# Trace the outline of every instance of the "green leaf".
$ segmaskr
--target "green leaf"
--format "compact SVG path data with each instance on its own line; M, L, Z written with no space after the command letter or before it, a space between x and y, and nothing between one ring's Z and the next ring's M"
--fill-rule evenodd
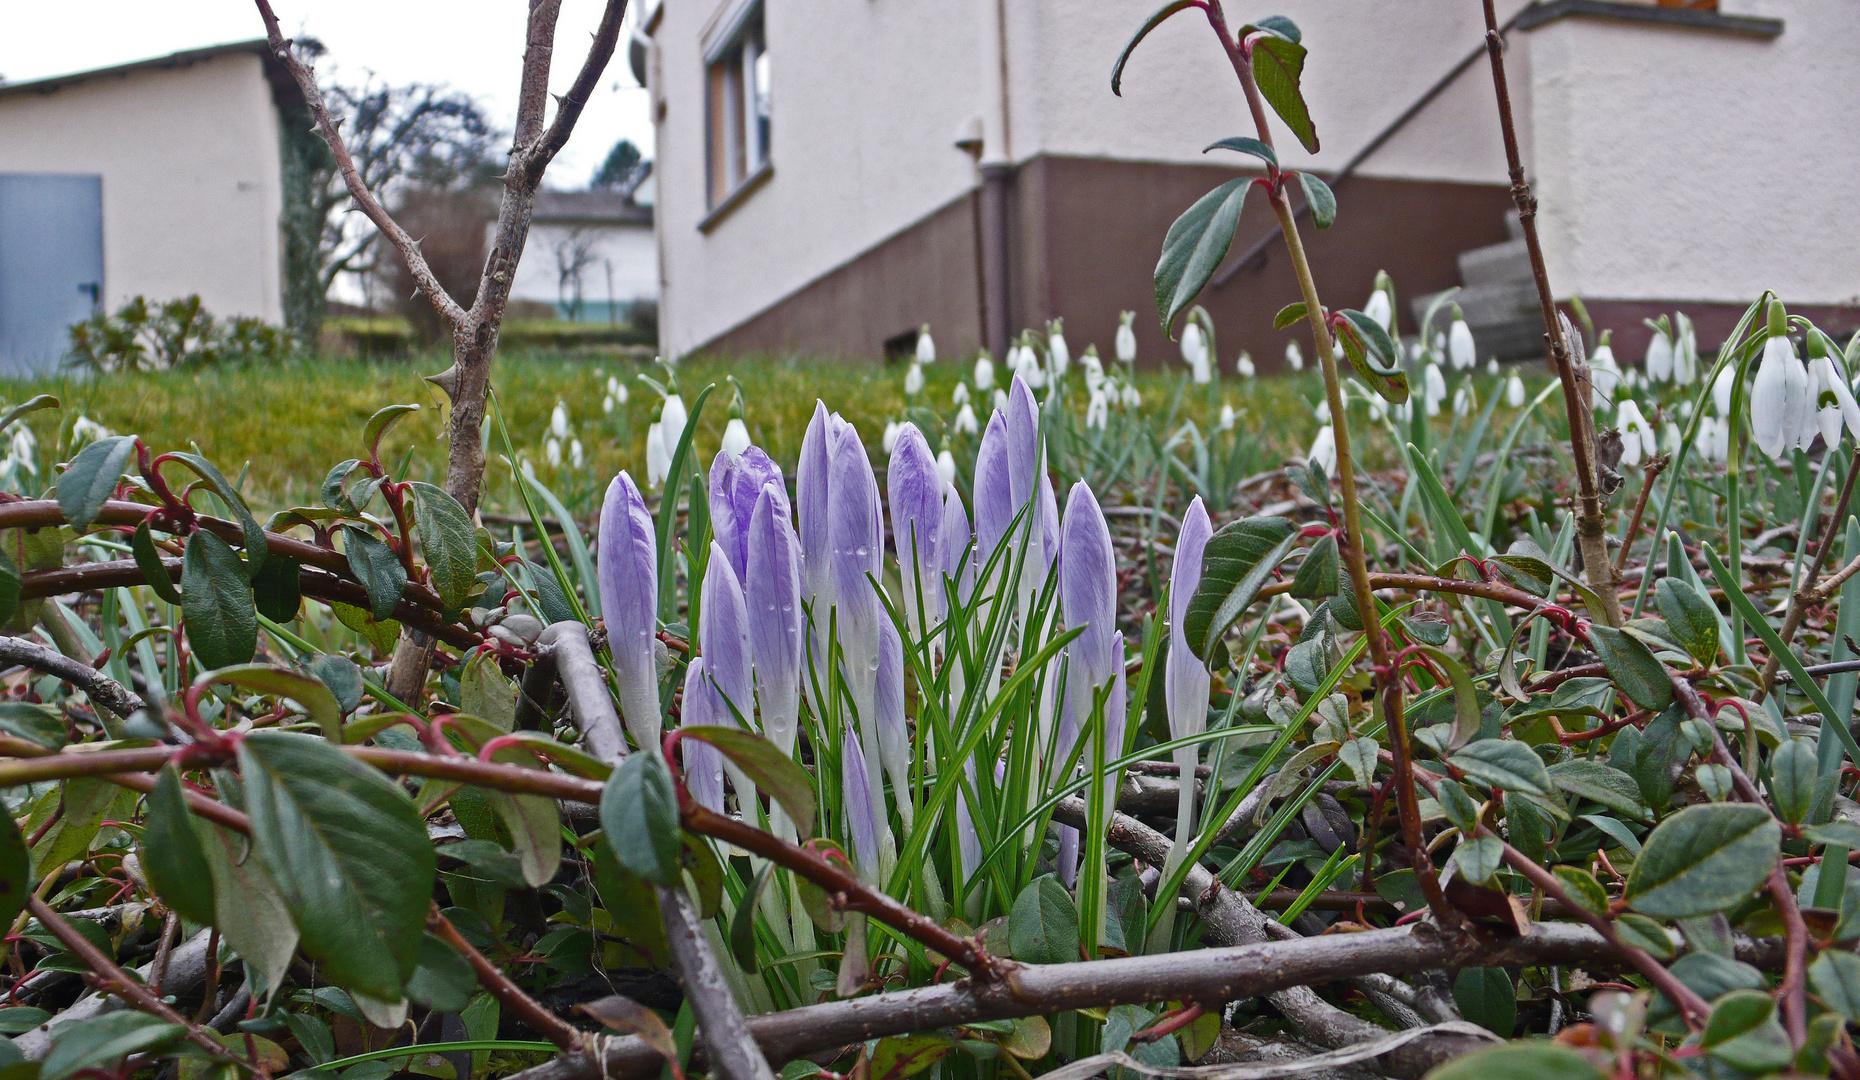
M1337 203L1333 192L1325 181L1307 171L1299 171L1297 175L1311 209L1314 224L1321 230L1327 229L1335 223L1337 211Z
M252 846L245 837L210 822L194 819L194 825L211 872L215 902L214 923L226 944L241 956L253 976L254 986L268 996L274 995L288 971L300 937L276 885L257 860L248 858Z
M1255 183L1252 177L1242 177L1225 182L1198 200L1172 224L1165 237L1162 254L1154 272L1157 309L1163 328L1173 336L1172 326L1178 314L1189 306L1207 283L1230 248L1247 193Z
M1456 977L1452 989L1454 999L1464 1017L1506 1038L1510 1037L1516 1025L1517 1005L1515 988L1508 972L1501 968L1463 968Z
M195 686L231 685L272 697L287 698L297 703L331 742L341 742L342 710L335 696L325 684L311 676L297 671L260 664L247 664L223 668L203 675L195 681Z
M1555 787L1562 791L1597 803L1628 817L1644 821L1651 817L1641 801L1639 787L1633 776L1593 759L1576 758L1550 767L1547 771Z
M523 883L533 888L545 885L555 876L561 865L562 831L559 811L555 799L544 795L520 794L484 789L485 798L508 834L520 868ZM506 743L492 754L491 760L496 763L534 769L547 769L547 763L530 747ZM505 733L505 729L477 716L455 714L453 721L479 747Z
M142 863L151 888L166 905L191 922L205 925L214 922L215 906L214 886L211 870L187 806L180 777L173 764L163 767L149 796L142 840Z
M1462 664L1442 650L1428 645L1417 645L1419 649L1447 674L1455 704L1455 716L1452 732L1447 745L1449 749L1457 749L1470 743L1479 733L1482 721L1482 712L1474 683Z
M1779 746L1770 759L1769 789L1776 811L1785 823L1798 826L1806 819L1815 795L1818 768L1816 748L1807 741L1793 738Z
M185 1034L185 1027L132 1008L62 1025L55 1032L39 1073L41 1080L60 1080L88 1068L107 1065L131 1054L152 1050L175 1041Z
M136 451L136 436L122 435L100 439L84 447L74 456L58 479L56 493L61 513L79 533L88 529L123 477L129 458Z
M1656 601L1671 633L1693 659L1702 665L1711 665L1716 659L1719 648L1719 617L1716 608L1688 582L1679 578L1670 576L1661 579L1655 586Z
M1188 7L1201 5L1202 0L1172 0L1151 16L1127 43L1115 62L1111 78L1111 85L1114 95L1121 96L1121 75L1128 59L1138 44L1157 26L1174 14Z
M613 921L612 932L626 940L630 963L651 967L665 968L671 964L669 945L665 936L657 892L651 883L621 867L609 844L602 842L591 845L595 885L601 904Z
M1451 758L1450 763L1468 776L1487 785L1504 789L1543 796L1550 796L1554 789L1553 783L1541 760L1531 748L1515 740L1488 739L1469 744Z
M389 620L408 583L406 570L396 555L383 540L364 529L354 526L343 526L344 552L351 570L367 592L370 613L376 621Z
M1631 701L1641 708L1659 710L1666 708L1673 701L1673 693L1668 673L1646 645L1638 638L1622 630L1593 623L1589 628L1589 641L1612 680Z
M133 532L131 542L132 554L148 585L165 603L181 604L181 595L174 586L171 574L154 542L149 522L143 521Z
M1809 827L1805 834L1813 841L1820 844L1845 847L1851 850L1860 848L1860 825L1846 820L1838 820L1828 823Z
M757 873L747 894L738 904L729 929L729 944L732 955L743 971L753 975L760 970L757 954L754 929L755 913L760 896L774 869L774 863L767 863Z
M1542 1042L1518 1042L1477 1051L1454 1059L1428 1073L1425 1080L1608 1080L1607 1075L1574 1049Z
M1712 1057L1743 1070L1762 1073L1785 1067L1794 1059L1793 1045L1775 1017L1775 1003L1768 994L1758 990L1735 990L1718 999L1700 1036L1700 1044Z
M49 801L34 806L34 811L25 824L24 831L37 837L32 849L32 875L40 880L61 870L67 863L85 856L100 829L102 821L121 790L106 781L84 778L66 781L60 790L51 791ZM62 802L62 814L54 821L49 816Z
M12 814L0 814L4 821L0 823L0 924L10 927L24 909L33 889L32 860L25 838Z
M438 1012L457 1013L467 1007L478 986L477 978L469 964L453 947L431 933L425 933L421 937L417 965L405 985L406 996L418 1004Z
M1591 914L1606 917L1609 906L1607 894L1595 877L1580 867L1560 865L1553 868L1553 872L1567 895L1580 906Z
M0 733L23 739L54 751L63 749L68 742L68 734L60 710L51 706L26 702L10 701L0 703Z
M9 555L0 548L0 627L11 623L18 611L22 581L20 571Z
M1623 913L1616 917L1616 929L1627 943L1641 949L1658 959L1670 961L1676 953L1670 937L1658 923L1646 916L1634 913Z
M496 652L484 651L473 654L462 667L459 676L459 704L465 713L482 718L500 734L513 731L520 688L517 682L503 673Z
M1308 152L1314 154L1319 153L1319 140L1300 89L1300 81L1307 50L1297 41L1283 36L1263 36L1252 41L1252 66L1254 78L1261 94Z
M443 489L428 483L414 482L409 485L413 493L415 518L423 554L430 569L432 586L446 608L456 610L465 606L476 583L477 539L471 519L459 502Z
M1252 517L1229 523L1211 536L1205 549L1202 575L1185 617L1185 632L1191 652L1206 663L1212 658L1214 645L1252 602L1258 592L1297 539L1298 527L1286 518Z
M367 476L352 494L346 487L348 478L360 468L363 463L358 459L348 459L332 467L326 475L321 485L320 496L325 506L344 515L358 515L379 487L380 481Z
M1280 15L1270 15L1241 27L1238 37L1243 39L1255 32L1262 32L1275 35L1295 43L1302 41L1301 31L1290 18Z
M420 410L422 406L415 404L400 404L384 407L372 414L365 426L362 444L372 459L378 459L380 441L391 427L407 416Z
M1655 916L1679 918L1725 911L1744 901L1768 876L1779 854L1782 826L1761 806L1726 803L1688 807L1666 819L1651 833L1631 871L1624 896L1636 910Z
M304 951L319 963L319 972L338 985L388 1003L401 1001L403 982L413 973L436 872L434 852L415 806L398 785L322 740L294 733L261 731L246 735L238 754L252 830L252 847L283 898L301 934Z
M1338 757L1351 771L1353 776L1365 787L1370 787L1378 762L1379 745L1374 738L1358 737L1346 741L1338 752Z
M279 623L288 623L296 619L301 608L302 596L299 564L289 559L269 554L251 582L257 610L269 620Z
M1477 803L1458 782L1443 778L1438 783L1438 802L1450 823L1464 834L1471 835L1477 831L1479 814Z
M1287 305L1279 310L1275 315L1273 323L1274 328L1282 330L1287 328L1306 318L1308 310L1307 306L1302 300Z
M0 432L2 432L18 419L33 412L49 409L61 408L61 402L56 396L49 394L39 394L23 403L8 410L4 415L0 415Z
M955 1041L948 1036L934 1033L881 1038L872 1054L869 1070L870 1080L902 1080L922 1072L947 1056L957 1047Z
M211 669L250 662L257 646L257 620L253 597L241 562L232 548L206 529L198 529L189 537L184 554L182 582L182 611L188 638L201 669Z
M1402 367L1399 349L1381 324L1362 312L1347 309L1339 313L1345 319L1336 336L1354 370L1381 395L1392 403L1400 404L1408 401L1409 389L1406 370Z
M1277 157L1271 146L1256 138L1241 136L1236 136L1220 140L1204 148L1204 154L1216 149L1228 150L1256 157L1274 168L1278 166Z
M1338 548L1335 534L1325 534L1309 550L1294 577L1291 592L1296 598L1326 599L1337 594L1341 587Z
M713 746L739 768L761 789L767 791L781 805L795 825L799 839L804 840L811 838L816 815L815 792L812 780L804 770L766 738L748 731L717 725L684 727L684 738L698 740Z
M263 528L252 514L238 491L210 461L196 454L175 452L166 456L187 466L204 479L217 495L226 503L241 526L245 549L244 576L249 579L263 564L268 551L268 543Z
M337 602L331 602L329 606L340 622L345 626L361 635L379 653L385 654L394 650L400 631L400 623L391 619L377 621L368 610Z
M337 700L340 712L346 716L358 708L365 693L365 683L359 666L350 658L338 654L316 653L301 658L298 666L328 688Z
M1483 884L1491 879L1503 861L1503 841L1496 836L1488 834L1461 839L1454 856L1464 879L1475 884Z
M1837 949L1826 949L1809 965L1807 974L1815 993L1829 1009L1850 1020L1860 1021L1860 956Z
M1080 959L1079 916L1071 896L1055 876L1048 873L1032 881L1017 896L1009 916L1009 939L1011 953L1016 960L1029 963L1064 963Z
M649 749L627 757L612 773L603 791L599 810L604 836L623 867L653 883L666 886L677 884L680 880L681 827L672 777L664 761Z

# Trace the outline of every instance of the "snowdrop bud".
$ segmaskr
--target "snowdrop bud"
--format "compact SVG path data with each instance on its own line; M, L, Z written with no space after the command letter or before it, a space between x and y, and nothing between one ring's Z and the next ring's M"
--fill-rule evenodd
M957 464L953 454L949 449L945 449L938 454L936 465L938 477L945 488L954 483L957 473Z
M1243 349L1236 361L1236 373L1243 378L1251 378L1255 376L1255 366L1248 352Z
M1319 430L1307 455L1307 462L1319 466L1327 476L1335 474L1337 461L1334 429L1327 424Z
M657 590L656 535L652 516L630 476L623 471L610 483L603 500L598 537L596 575L620 705L628 731L641 748L657 747L661 725L655 651L658 599Z
M1218 419L1218 426L1221 431L1231 430L1236 426L1237 418L1235 411L1231 404L1224 402L1221 407Z
M1393 312L1387 291L1378 287L1371 294L1364 305L1363 312L1385 329L1393 333Z
M608 396L617 397L621 397L623 392L622 385L617 377L613 376L609 376L606 381L605 388Z
M725 448L715 457L707 479L707 497L714 539L740 581L747 579L749 533L754 510L766 487L772 484L777 492L777 511L785 518L789 511L781 469L760 447L747 446L736 454Z
M1616 362L1610 345L1605 343L1598 346L1589 359L1591 382L1599 406L1604 398L1611 402L1617 388L1622 382L1622 374Z
M1317 402L1313 409L1313 414L1321 425L1329 424L1332 419L1328 400L1324 399Z
M1049 360L1054 377L1063 377L1068 371L1071 359L1068 345L1062 333L1058 328L1058 320L1054 322L1055 330L1049 335L1048 344Z
M536 478L533 462L526 457L522 457L520 467L523 475L533 480Z
M1678 452L1682 439L1682 433L1677 423L1668 421L1662 426L1660 440L1660 448L1662 452L1670 455Z
M668 465L685 431L688 421L688 414L681 396L676 394L666 396L662 409L660 423L662 437L665 443Z
M1133 363L1136 358L1137 345L1133 327L1134 312L1126 311L1121 314L1119 326L1115 336L1115 355L1117 360L1126 364Z
M887 421L881 440L881 444L885 453L891 453L897 442L901 428L897 421Z
M952 392L952 404L958 406L966 404L972 399L967 383L958 382Z
M925 382L921 364L914 362L907 370L904 382L904 391L907 396L915 396L923 390Z
M1121 395L1123 404L1126 408L1133 409L1140 407L1142 403L1142 395L1132 383L1125 383L1122 388Z
M977 391L986 391L994 387L995 381L995 367L991 358L984 353L976 359L973 371L973 381Z
M574 439L570 441L569 452L569 458L573 468L580 469L585 465L585 455L583 446L579 439Z
M928 364L936 361L936 351L929 327L926 323L921 329L916 342L915 359L918 364Z
M1653 427L1645 418L1635 401L1630 398L1624 398L1617 403L1617 425L1623 440L1623 452L1620 460L1623 465L1632 466L1639 465L1644 458L1650 458L1656 451L1656 439Z
M1673 377L1674 363L1674 348L1671 339L1663 332L1655 331L1646 352L1643 364L1646 376L1649 380L1659 382L1669 381Z
M611 415L616 407L616 401L613 395L610 393L604 397L602 406L604 414Z
M1424 388L1423 395L1426 407L1425 414L1430 417L1438 415L1441 403L1446 400L1448 393L1444 378L1437 364L1429 363L1424 368L1423 376Z
M1521 408L1527 400L1526 389L1522 379L1515 372L1506 382L1505 391L1507 404L1513 408Z
M745 606L750 615L750 644L764 732L785 753L792 753L796 740L802 662L805 654L799 541L791 524L788 499L780 478L767 482L757 497L746 546Z
M1183 328L1180 338L1180 347L1183 360L1191 366L1206 365L1205 353L1206 349L1204 337L1199 323L1190 320Z
M1104 429L1108 427L1109 409L1109 401L1103 387L1091 390L1085 416L1086 428Z
M1804 429L1810 442L1817 432L1813 415L1815 402L1806 370L1787 337L1773 336L1766 341L1762 360L1750 391L1750 421L1752 437L1764 454L1773 459L1779 458L1788 450L1802 445Z
M687 787L696 802L718 813L724 812L723 757L715 747L696 739L682 741L683 759L682 765ZM716 725L728 711L718 700L717 690L706 673L706 657L697 655L687 665L680 716L681 728Z
M1732 405L1732 399L1736 384L1736 369L1734 365L1727 364L1717 375L1712 386L1712 397L1717 413L1721 417L1729 417Z
M1105 376L1102 363L1096 354L1095 348L1088 348L1087 352L1080 358L1080 365L1084 375L1087 388L1092 391L1097 391L1101 389L1105 381Z
M625 383L610 380L610 385L609 391L617 403L623 405L628 402L630 395L629 391Z
M1488 360L1486 368L1487 375L1496 376L1500 373L1500 366L1496 358L1492 358Z
M976 434L978 428L978 420L973 408L967 400L962 402L952 426L956 433Z
M660 423L656 422L649 426L646 439L646 459L648 483L650 487L658 487L663 483L668 473L672 454L665 444Z
M903 423L892 450L887 475L887 490L891 527L898 558L903 604L907 623L914 638L922 637L941 615L940 563L935 546L943 511L943 482L928 443L915 424ZM919 610L919 597L924 609Z
M1212 367L1205 348L1198 355L1197 359L1192 362L1191 372L1193 382L1198 385L1208 385L1212 379Z
M1464 418L1469 415L1473 407L1472 394L1469 386L1464 383L1454 391L1452 402L1452 409L1455 416Z
M552 435L545 440L545 457L551 467L560 467L562 460L562 447L557 438Z
M1451 325L1448 336L1448 355L1453 368L1457 370L1466 370L1472 368L1476 361L1476 352L1474 340L1470 328L1464 319L1455 319Z
M1294 372L1302 371L1304 364L1302 352L1297 341L1293 340L1287 343L1285 354L1285 359L1288 366Z
M567 439L569 432L569 416L564 402L558 401L552 411L550 423L551 433L558 439Z
M727 422L721 442L721 452L734 456L743 453L750 445L750 437L743 419L739 417L732 417Z
M1009 399L1007 391L998 387L994 391L992 401L992 408L994 412L1002 412L1007 408Z

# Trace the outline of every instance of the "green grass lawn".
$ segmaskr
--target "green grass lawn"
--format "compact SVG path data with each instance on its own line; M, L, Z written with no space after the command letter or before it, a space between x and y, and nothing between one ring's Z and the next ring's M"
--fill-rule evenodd
M63 458L64 435L80 415L120 433L135 433L155 450L188 449L191 442L232 477L244 473L243 488L256 507L267 511L316 501L320 478L334 463L360 455L362 426L374 411L389 404L418 403L423 409L393 429L384 457L407 462L408 476L438 480L443 470L445 395L420 377L441 370L450 360L432 354L391 363L309 358L277 366L44 380L16 387L7 397L16 402L38 392L57 395L65 407L28 418L41 443L41 469ZM588 513L609 478L621 468L644 472L643 437L658 407L658 395L635 376L663 377L663 369L627 361L584 361L542 353L499 357L493 383L514 447L577 513ZM718 384L703 413L697 444L701 462L713 455L733 397L725 376L742 384L751 437L786 467L792 466L816 397L847 417L868 437L876 464L883 461L878 444L886 422L906 415L901 368L785 360L694 362L677 373L688 405L707 383ZM1321 397L1321 384L1309 373L1293 379L1228 380L1220 392L1277 452L1300 456L1315 427L1307 403ZM938 424L954 415L949 396L968 365L947 361L932 366L915 418L936 446L944 435ZM583 466L548 464L543 453L551 411L561 401L587 457ZM507 510L517 507L502 439L492 432L485 506ZM1181 385L1183 368L1138 375L1146 413L1161 419ZM1190 387L1181 400L1182 414L1207 425L1208 394ZM627 383L630 400L609 416L601 410L609 376ZM985 421L990 405L979 393L973 405Z

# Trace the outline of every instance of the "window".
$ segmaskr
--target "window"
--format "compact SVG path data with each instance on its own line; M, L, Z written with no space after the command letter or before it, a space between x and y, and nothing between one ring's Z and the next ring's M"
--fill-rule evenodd
M714 210L767 167L770 143L770 66L760 5L746 6L720 48L713 51L707 60L707 171L709 204Z

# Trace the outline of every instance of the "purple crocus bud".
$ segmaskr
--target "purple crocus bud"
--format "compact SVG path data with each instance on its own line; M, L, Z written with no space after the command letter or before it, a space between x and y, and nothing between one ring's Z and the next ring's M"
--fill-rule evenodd
M721 712L713 718L717 723L741 727L737 717L747 721L754 717L754 705L748 616L743 593L736 574L730 565L720 544L713 540L703 585L699 626L700 647L709 677L720 695Z
M853 729L849 718L843 729L841 747L842 802L856 870L868 883L877 883L881 873L879 858L880 812L874 797L867 760L858 735Z
M1043 473L1041 477L1038 509L1039 513L1037 526L1042 542L1041 552L1044 557L1040 568L1049 572L1056 559L1059 545L1060 519L1051 478ZM1042 582L1036 580L1034 584L1038 587Z
M739 580L746 579L746 555L750 517L765 485L773 483L781 494L782 512L787 513L787 500L781 469L760 447L750 446L738 455L721 450L713 462L708 479L708 498L714 539L720 544Z
M804 647L799 542L790 521L787 500L778 483L767 483L758 497L748 530L746 587L744 593L755 679L760 699L764 732L785 753L792 754L797 736L800 684Z
M829 415L823 403L817 401L815 410L804 435L796 475L795 508L798 520L798 536L803 557L803 574L808 600L818 608L817 617L824 619L825 607L819 603L822 596L831 597L829 515L827 502L830 484L829 469Z
M1185 626L1188 609L1201 577L1204 551L1212 532L1211 522L1201 498L1196 496L1184 515L1176 546L1170 582L1169 645L1165 687L1168 716L1172 738L1184 738L1205 731L1210 693L1210 677L1207 669L1194 655L1188 646ZM1191 765L1198 755L1193 747L1186 750Z
M708 743L691 739L681 741L685 782L694 799L702 805L718 813L723 813L723 759L720 752ZM717 699L717 690L705 672L705 657L692 658L687 667L681 710L681 727L692 727L716 724L722 705Z
M876 676L876 706L879 749L884 770L891 778L892 788L905 828L910 829L913 823L914 811L911 798L911 739L905 716L904 657L902 639L891 619L885 618L880 621L879 661Z
M957 598L966 603L974 587L976 554L972 545L973 536L966 511L958 492L952 486L946 494L938 531L937 550L942 575L957 584ZM938 586L939 596L947 600L947 594L940 580Z
M1092 722L1097 694L1106 687L1111 688L1103 709L1103 756L1109 762L1122 752L1125 711L1123 639L1116 626L1116 585L1115 562L1109 531L1101 510L1089 486L1080 480L1072 487L1060 528L1058 565L1060 609L1067 629L1082 628L1082 633L1066 647L1067 681L1060 722L1059 759L1065 760L1079 734ZM1062 834L1061 876L1069 875L1077 857L1067 858ZM1104 777L1107 800L1115 792L1115 776Z
M880 623L887 620L873 581L882 570L881 531L877 485L863 442L850 424L836 419L829 429L829 494L827 502L832 574L833 616L846 684L852 700L868 774L869 787L875 800L882 800L881 752L878 737L877 672L880 665ZM881 822L878 828L880 850L889 851L889 831ZM817 630L824 616L816 610Z
M943 594L937 548L943 511L943 484L930 446L914 423L904 422L892 454L887 476L892 531L898 554L903 605L907 623L913 638L921 638L941 619Z
M985 564L1004 538L1014 515L1009 477L1007 420L998 409L991 416L978 449L973 486L973 508L976 534L979 542L978 562Z
M655 655L658 599L657 590L656 538L652 516L630 476L623 471L613 479L604 497L598 541L597 580L623 717L629 733L640 748L658 748L662 726Z
M1031 389L1018 373L1013 379L1009 390L1006 414L1009 483L1011 506L1016 514L1034 497L1038 478L1045 471L1041 468L1039 408Z

